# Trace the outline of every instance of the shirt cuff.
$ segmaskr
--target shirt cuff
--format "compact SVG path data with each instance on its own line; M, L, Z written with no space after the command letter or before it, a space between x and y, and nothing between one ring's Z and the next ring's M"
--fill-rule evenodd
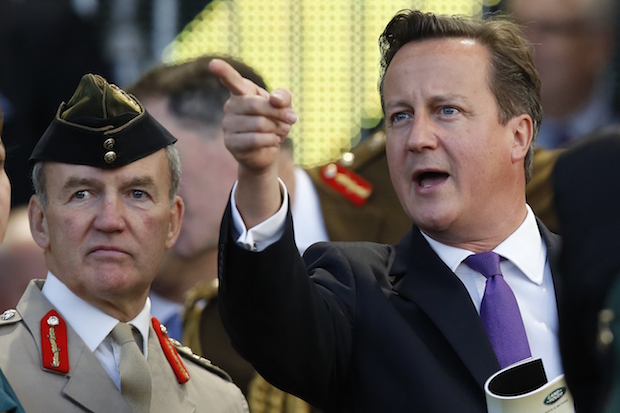
M276 242L281 238L284 232L286 219L288 212L288 193L286 187L282 181L278 178L283 196L283 201L279 210L273 215L264 221L249 230L245 227L245 224L236 206L235 197L237 185L238 181L234 185L231 194L231 206L233 222L233 235L236 239L237 244L248 250L256 252L260 252Z

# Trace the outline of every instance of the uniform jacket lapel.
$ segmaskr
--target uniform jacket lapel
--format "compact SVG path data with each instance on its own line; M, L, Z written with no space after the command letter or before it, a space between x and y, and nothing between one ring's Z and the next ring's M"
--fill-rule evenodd
M129 412L129 409L120 392L116 387L93 353L82 342L79 346L69 344L70 352L70 362L73 363L69 375L68 382L63 391L66 396L72 399L77 403L93 411L102 411ZM81 340L72 329L68 339L74 341L77 339Z
M64 376L66 380L66 384L62 390L65 395L79 404L92 411L105 411L128 412L128 408L122 396L93 353L88 349L83 341L71 327L67 324L67 339L70 369L68 374ZM40 323L43 316L53 308L47 299L41 293L43 281L31 284L18 305L18 309L37 346L38 354L42 355L41 329ZM46 370L47 374L62 376L62 374Z
M153 408L156 406L157 410L167 412L189 413L196 411L196 403L188 398L187 393L183 390L183 385L179 385L171 367L164 354L155 332L151 326L149 332L149 346L148 361L153 381L153 394L151 404Z
M395 262L390 275L394 278L394 291L419 306L442 333L468 369L477 383L483 388L485 380L500 368L477 312L465 288L457 277L434 252L416 227L405 237L397 247Z

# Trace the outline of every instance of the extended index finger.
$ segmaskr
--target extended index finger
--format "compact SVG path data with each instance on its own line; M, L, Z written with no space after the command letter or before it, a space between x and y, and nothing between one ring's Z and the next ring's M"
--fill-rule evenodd
M259 87L249 80L242 77L240 73L228 63L220 59L214 59L209 62L209 69L219 77L223 85L234 95L259 95Z

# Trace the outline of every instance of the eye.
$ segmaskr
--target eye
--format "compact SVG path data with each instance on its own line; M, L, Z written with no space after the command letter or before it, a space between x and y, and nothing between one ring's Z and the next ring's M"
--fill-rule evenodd
M78 191L72 196L76 199L83 200L81 199L86 199L90 197L90 193L86 190L82 190Z
M446 106L441 108L441 114L450 116L459 113L459 111L457 108L448 106Z
M391 118L393 123L399 122L407 119L408 118L408 114L401 112L400 112L392 115Z
M135 199L145 199L147 196L146 192L145 192L141 190L132 190L131 192L131 196Z

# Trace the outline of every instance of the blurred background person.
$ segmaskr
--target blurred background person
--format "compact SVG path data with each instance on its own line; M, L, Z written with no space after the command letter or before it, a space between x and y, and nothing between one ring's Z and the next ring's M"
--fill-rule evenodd
M563 281L557 298L560 302L559 333L561 351L566 380L575 401L576 410L581 413L620 412L620 255L618 251L617 237L620 230L620 215L617 208L620 203L620 187L616 184L620 178L620 127L610 127L594 132L560 155L553 173L553 183L557 213L563 239L560 260Z
M230 94L208 67L211 56L204 57L176 65L160 65L144 75L129 91L140 99L148 111L176 137L182 160L183 174L180 191L186 205L186 211L179 241L165 259L152 291L173 302L182 303L186 291L200 281L209 282L217 277L217 246L220 222L231 188L237 177L237 163L224 146L222 126L223 107ZM298 245L302 251L312 243L323 240L379 239L387 243L394 242L410 228L410 222L404 213L391 213L392 209L401 208L391 186L384 162L384 135L380 134L355 151L347 154L349 168L357 171L362 167L366 177L374 186L364 207L354 206L345 193L332 188L322 180L328 168L315 168L307 172L294 165L292 142L288 141L283 145L280 177L291 187L293 214L304 217L295 229ZM265 86L261 77L252 69L238 61L226 58L245 76Z
M9 217L4 241L0 246L0 281L2 285L0 292L0 312L15 307L31 279L36 278L45 278L47 271L42 249L36 244L31 233L27 213L27 208L24 204L12 209Z
M544 112L544 118L537 141L537 145L550 149L566 146L569 141L603 126L618 122L620 118L615 99L611 66L615 48L614 24L617 16L617 0L504 0L506 9L513 14L517 22L524 26L524 35L535 47L534 61L542 82L541 94Z
M10 209L11 191L11 185L5 170L6 152L2 139L2 134L4 122L4 114L0 103L0 243L3 241L8 225ZM0 373L0 411L8 413L25 413L14 392L1 370ZM4 312L0 317L0 319L5 319Z
M185 293L199 282L209 282L217 278L217 248L221 218L231 189L237 177L237 163L224 146L222 125L223 107L229 93L208 68L209 57L176 65L161 65L144 75L129 91L137 96L151 115L178 139L178 148L182 161L183 177L179 192L187 205L179 241L167 255L152 286L151 296L154 314L164 320L173 336L180 340L182 336L180 315L185 297ZM306 183L296 176L291 150L283 151L284 166L281 170L282 179L292 185L297 195L310 197L299 204L304 205L315 203L317 207L297 231L301 245L309 245L314 242L327 239L316 194L301 190L313 186L305 175ZM248 76L262 82L261 78L248 67L239 62L228 59ZM166 314L157 314L160 309Z

